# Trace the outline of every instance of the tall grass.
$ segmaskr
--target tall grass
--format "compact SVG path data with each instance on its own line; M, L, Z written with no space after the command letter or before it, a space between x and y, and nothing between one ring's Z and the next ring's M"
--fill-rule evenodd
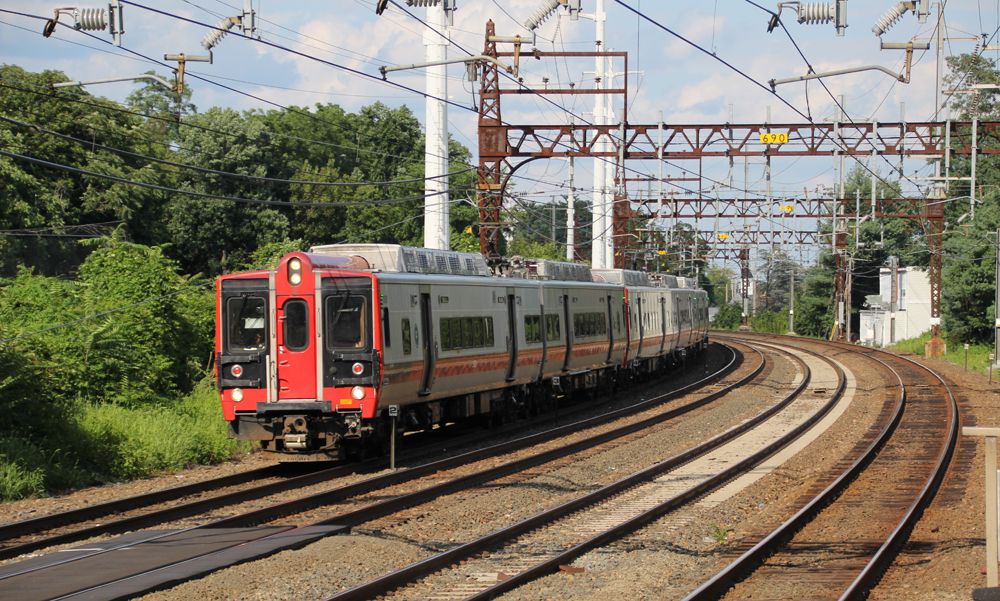
M111 479L128 479L146 476L158 471L181 469L192 464L212 463L227 459L237 452L248 450L251 444L228 439L217 395L205 385L200 385L192 394L169 407L134 408L111 404L81 404L74 417L76 426L86 447L77 447L75 451L94 471ZM104 449L101 453L91 453L88 449Z
M967 366L968 370L984 374L989 373L990 365L996 363L990 360L989 355L995 351L993 345L970 344L967 352L963 343L952 340L948 340L946 352L940 359L961 367ZM930 340L932 334L928 332L918 337L896 342L889 350L896 352L905 352L924 355L924 344ZM999 373L993 373L994 377L1000 377Z
M60 450L47 453L22 440L0 439L0 501L10 501L42 495L47 491L75 487L86 483L141 478L158 472L182 469L190 465L220 462L252 448L251 442L228 439L219 401L210 379L206 379L192 393L169 406L151 407L132 407L107 403L100 404L81 401L72 405L62 430L52 433L50 444L60 444Z

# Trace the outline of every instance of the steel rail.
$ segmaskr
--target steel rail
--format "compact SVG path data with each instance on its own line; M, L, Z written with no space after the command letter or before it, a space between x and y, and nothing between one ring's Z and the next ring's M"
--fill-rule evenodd
M417 479L444 469L496 455L500 455L562 436L576 429L589 427L653 407L665 401L721 379L738 367L740 357L733 348L721 345L730 355L728 360L717 372L688 385L637 404L545 432L441 460L379 476L321 493L206 524L201 527L230 527L236 524L247 525L273 519L331 502ZM353 463L248 490L203 500L160 511L125 519L0 549L0 560L13 558L43 548L76 542L100 535L115 534L151 526L242 501L251 500L279 492L313 484L358 471ZM466 437L469 441L481 440L482 435L478 433ZM377 460L371 467L388 464L388 460ZM448 445L454 445L457 441L451 440Z
M276 476L277 466L268 466L254 470L144 494L68 511L7 524L0 526L0 542L12 538L32 534L62 526L99 518L112 514L139 508L214 489L237 485L256 480Z
M817 515L827 503L841 494L875 457L893 435L901 420L906 403L906 389L899 372L873 354L883 354L895 360L905 361L935 377L944 387L948 394L951 422L948 427L948 437L929 477L903 517L864 568L839 598L843 601L863 598L890 565L926 506L930 503L945 474L957 441L959 423L957 402L947 383L935 372L909 359L878 349L860 349L856 346L839 342L808 339L811 343L838 348L863 355L881 364L896 377L900 388L900 394L892 418L877 438L854 464L796 514L736 560L686 597L683 601L701 601L718 598L735 582L749 573L786 540ZM726 338L735 341L759 340L760 338L802 342L802 338L782 335L753 336L734 334Z
M707 441L662 462L640 471L625 478L508 527L345 591L329 597L323 601L358 601L386 593L436 571L444 569L577 511L609 498L708 452L749 430L787 406L808 386L811 376L809 368L797 358L804 371L803 381L780 402L749 420ZM652 513L676 501L681 504L728 480L736 471L726 470L687 492L616 528L635 528L655 518ZM497 596L535 577L558 570L559 561L566 562L561 555L558 560L552 560L507 579L484 592L496 591L482 598ZM739 463L737 467L747 469L786 444L804 431L804 425L768 446L766 454L758 453ZM820 413L825 412L841 394L846 384L841 371L841 382L834 399ZM586 543L597 544L605 535L599 535ZM672 507L661 510L665 514Z

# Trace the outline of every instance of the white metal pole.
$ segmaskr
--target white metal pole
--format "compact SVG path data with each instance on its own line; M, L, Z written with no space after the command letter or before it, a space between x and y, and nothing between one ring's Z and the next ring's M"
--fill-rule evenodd
M575 199L574 176L574 158L569 156L569 190L567 198L567 222L566 220L567 233L566 237L567 243L566 256L568 261L575 261Z
M424 205L424 246L431 249L450 250L450 206L448 198L449 181L444 175L448 173L448 154L447 95L447 65L435 65L427 67L426 77L425 124L425 174L426 180L425 189L427 196ZM447 47L450 43L441 34L447 35L447 23L443 0L427 7L427 21L430 27L424 32L424 42L427 62L444 61L447 57Z
M594 160L593 171L594 175L592 245L592 264L594 268L601 269L609 267L606 263L606 245L607 225L605 216L607 212L606 203L607 174L604 163L608 157L597 156ZM596 0L594 19L596 28L597 51L605 51L605 0ZM606 106L606 96L598 92L595 96L594 120L596 125L607 125ZM601 90L606 88L606 65L604 57L596 57L596 89ZM606 152L607 146L602 138L595 145L595 152L600 153Z

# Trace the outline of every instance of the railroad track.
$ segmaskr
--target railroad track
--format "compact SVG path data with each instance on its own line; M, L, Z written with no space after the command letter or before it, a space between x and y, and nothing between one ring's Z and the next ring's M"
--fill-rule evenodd
M49 548L99 537L119 534L204 515L212 511L303 489L357 474L376 473L389 467L388 457L324 469L301 464L277 465L146 494L0 526L0 561L8 560ZM482 441L483 435L477 427L473 433L455 436L444 435L437 430L408 437L405 463L413 467L394 476L366 479L351 487L342 487L322 498L329 502L357 495L386 486L414 480L455 463L437 461L445 447L455 448ZM559 414L492 429L491 434L500 437L560 419ZM734 368L735 353L730 352L730 357L719 372L702 379L711 380ZM574 409L581 412L594 409L607 401L599 400L576 405ZM503 453L518 447L516 443L507 447L496 447L495 452ZM193 496L199 497L191 502L181 500ZM477 455L466 455L458 464ZM658 401L654 399L646 405L655 405ZM545 439L543 435L532 442ZM640 404L631 410L642 409ZM627 408L621 414L631 411Z
M828 366L822 387L830 392L822 395L802 395L811 381L811 370L800 358L792 357L799 365L802 376L793 390L757 416L671 458L498 531L330 597L326 601L349 601L392 595L399 599L491 599L571 563L576 557L627 534L688 503L748 469L803 432L837 401L845 385L844 375L832 362L820 357L810 357L811 362Z
M774 340L783 343L861 353L882 365L895 381L897 396L893 409L879 417L878 435L847 469L800 507L797 513L761 540L745 542L740 554L728 567L684 599L692 601L719 598L734 599L765 596L777 598L863 599L889 566L942 481L956 444L959 422L958 407L950 388L936 373L914 362L888 353L841 344L782 337L754 336L731 336L728 340ZM844 532L835 526L863 516L865 537L831 537L828 533Z
M638 410L647 410L673 396L684 394L686 389L653 399L634 407L541 434L442 461L381 476L350 486L215 521L202 527L150 535L163 546L179 536L189 541L209 533L223 533L225 537L245 543L251 542L272 552L281 546L275 544L274 537L294 546L382 514L468 487L503 473L550 461L554 458L574 452L573 448L552 451L529 458L517 465L500 466L484 473L476 474L421 491L414 496L384 503L377 507L317 523L310 527L273 526L272 536L264 536L258 527L253 535L244 530L254 525L271 522L281 517L373 490L383 490L387 486L417 479L444 469L486 457L500 455L570 433L575 430L600 424ZM86 553L70 561L53 561L42 558L34 558L29 565L16 564L0 576L5 591L25 591L31 588L15 586L16 581L34 583L47 572L72 564L71 568L78 570L89 562L99 564L111 549L119 551L150 544L149 536L136 535L122 543L114 542L87 549ZM232 558L227 548L215 551L217 562L200 561L201 567L220 567ZM644 426L631 425L619 429L617 434L603 436L608 440L637 431ZM737 365L734 360L726 369L687 388L706 385ZM684 410L690 411L721 395L723 391L717 391ZM578 450L599 444L595 438L574 447ZM175 556L169 558L174 565L191 564ZM646 422L663 421L671 417L662 415ZM181 571L193 569L199 573L199 566L187 565ZM111 594L106 584L101 594ZM762 360L756 373L765 367ZM245 560L246 553L235 559ZM749 379L745 378L734 386L744 383ZM132 585L138 580L132 577Z

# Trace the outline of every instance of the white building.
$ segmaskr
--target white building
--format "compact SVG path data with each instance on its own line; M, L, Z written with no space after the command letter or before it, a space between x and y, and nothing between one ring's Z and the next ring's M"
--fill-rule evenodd
M886 347L898 341L917 337L930 330L931 302L929 275L925 268L915 267L896 267L895 312L891 311L893 298L892 279L892 269L883 266L880 271L880 298L869 297L869 309L860 311L860 342L869 346Z

